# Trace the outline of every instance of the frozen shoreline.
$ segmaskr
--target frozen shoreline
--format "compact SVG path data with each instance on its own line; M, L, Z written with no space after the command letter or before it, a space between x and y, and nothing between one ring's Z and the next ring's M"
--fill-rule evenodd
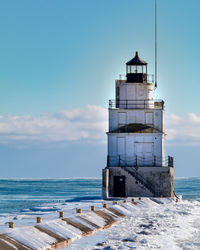
M71 249L82 249L96 249L103 249L110 246L114 249L118 249L117 245L123 249L147 249L151 247L155 249L162 249L166 249L164 243L159 239L167 237L166 244L170 244L178 249L200 249L199 221L200 207L199 199L200 182L200 178L186 178L179 180L175 179L175 187L176 193L183 195L184 200L177 204L162 204L157 206L154 202L150 204L142 197L143 204L134 207L138 210L135 210L128 220L124 219L110 229L101 231L92 236L88 237L72 242ZM81 207L84 213L89 211L92 204L97 209L101 209L103 201L101 199L101 179L96 179L60 180L50 180L34 181L26 180L12 181L8 180L0 181L1 193L0 233L5 232L8 228L8 221L14 221L16 228L27 226L34 226L37 216L42 217L43 222L56 219L58 218L58 211L63 210L66 217L76 213L76 208ZM153 226L143 230L140 224L151 225L152 220ZM117 230L123 234L116 239L114 235L117 235ZM105 242L103 247L95 244ZM184 239L178 240L181 234ZM148 231L143 234L140 231ZM146 239L146 243L141 240ZM112 202L107 203L112 205ZM190 221L188 226L188 220Z
M108 230L99 232L95 235L72 243L69 249L152 249L168 249L172 250L183 249L200 249L200 203L196 201L181 201L177 203L173 202L168 199L162 199L163 204L156 203L147 198L143 198L140 204L136 205L130 216L128 216ZM161 199L154 199L158 201Z
M121 200L117 206L124 208L124 213L126 214L126 218L120 220L118 224L114 225L109 229L100 231L91 236L87 236L78 240L72 242L68 249L147 249L151 248L156 249L200 249L200 202L196 201L189 201L185 200L177 203L169 198L142 198L141 201L136 198L137 205L131 205L131 202L125 203ZM24 225L35 225L36 214L42 216L44 223L50 220L56 220L58 216L57 210L63 210L66 217L69 217L76 214L75 208L80 207L83 209L83 213L87 213L90 209L90 205L94 205L96 209L102 209L102 200L95 200L97 201L74 202L70 203L54 204L43 207L32 209L36 211L28 211L24 214L18 215L14 220L17 228L24 227ZM8 225L6 224L2 225L2 218L0 219L1 227L0 226L1 233L7 231ZM107 202L108 206L112 206L112 202Z

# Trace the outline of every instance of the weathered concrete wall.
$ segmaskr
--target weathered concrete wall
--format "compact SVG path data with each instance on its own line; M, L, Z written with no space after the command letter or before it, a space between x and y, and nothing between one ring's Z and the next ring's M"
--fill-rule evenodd
M102 196L105 197L109 197L109 187L108 189L109 183L109 170L110 169L106 168L104 170L103 168L102 175Z
M149 84L143 83L135 83L121 82L120 80L119 84L116 84L117 87L118 85L119 91L119 96L120 100L152 100L154 97L154 87L152 83L147 83Z
M108 133L108 154L110 158L110 166L115 166L117 165L119 154L125 163L130 166L132 165L136 165L136 155L140 157L145 159L145 164L151 166L154 162L154 157L156 157L156 165L161 166L165 165L165 141L164 139L165 135L161 133L148 133L142 134L144 133ZM138 158L137 165L144 165L144 162ZM124 139L124 143L119 143L117 138ZM140 143L141 147L141 152L138 152L137 147ZM148 145L152 145L147 149ZM123 164L123 162L120 163Z
M103 199L110 199L114 198L114 176L125 176L125 189L126 197L155 197L153 196L161 197L159 196L168 197L173 197L174 183L173 184L174 174L174 169L171 167L137 167L136 170L140 176L142 176L151 186L156 191L156 195L154 194L139 181L133 177L130 173L133 169L133 167L111 167L103 169ZM129 172L125 171L128 170Z
M153 127L163 132L164 126L163 124L164 120L164 109L157 109L156 108L152 109L109 109L109 131L111 131L120 127L121 126L132 123L139 123L151 125Z

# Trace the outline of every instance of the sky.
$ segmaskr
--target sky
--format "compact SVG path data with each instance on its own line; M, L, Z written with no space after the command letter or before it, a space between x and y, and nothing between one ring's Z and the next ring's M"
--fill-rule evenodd
M97 176L101 176L101 170L105 167L107 150L106 142L107 120L107 108L108 100L114 98L114 85L120 74L125 74L125 64L138 51L141 58L148 62L148 72L154 74L154 0L39 0L9 0L1 1L0 16L0 145L1 173L0 178L55 178ZM199 0L158 0L158 87L156 91L156 98L165 100L166 128L166 152L175 157L175 177L200 176L199 156L200 146L200 103L199 99L200 88L199 79L200 37Z

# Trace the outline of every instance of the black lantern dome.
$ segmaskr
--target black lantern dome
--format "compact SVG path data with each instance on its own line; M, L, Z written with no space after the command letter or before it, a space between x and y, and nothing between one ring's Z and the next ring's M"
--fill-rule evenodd
M147 81L147 62L139 58L137 50L135 56L135 57L126 63L126 70L127 82L134 83L142 83Z

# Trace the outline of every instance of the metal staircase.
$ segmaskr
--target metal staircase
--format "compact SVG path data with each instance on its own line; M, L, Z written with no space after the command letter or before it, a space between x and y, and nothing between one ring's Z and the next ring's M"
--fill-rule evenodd
M154 188L151 183L146 180L143 176L138 173L135 167L132 167L131 170L130 170L125 167L121 167L121 169L122 169L127 173L136 179L136 181L138 181L140 183L151 192L154 197L158 196L157 195L157 194Z

